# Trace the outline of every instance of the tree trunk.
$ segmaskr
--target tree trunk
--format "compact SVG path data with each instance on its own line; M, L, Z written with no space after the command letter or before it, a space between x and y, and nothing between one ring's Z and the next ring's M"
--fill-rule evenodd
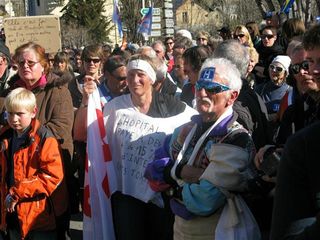
M317 15L319 15L320 13L320 0L315 0L317 7Z
M305 3L305 12L304 10L305 16L304 15L305 19L304 17L305 25L306 27L310 21L311 23L311 0L306 0ZM319 6L317 2L318 9L318 13L319 11ZM318 2L320 1L316 1Z

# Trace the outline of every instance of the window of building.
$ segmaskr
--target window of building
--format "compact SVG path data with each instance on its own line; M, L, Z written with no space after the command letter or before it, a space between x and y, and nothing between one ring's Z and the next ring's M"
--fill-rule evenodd
M182 19L183 23L188 23L188 12L183 12L182 15Z
M37 6L40 6L40 0L37 0Z

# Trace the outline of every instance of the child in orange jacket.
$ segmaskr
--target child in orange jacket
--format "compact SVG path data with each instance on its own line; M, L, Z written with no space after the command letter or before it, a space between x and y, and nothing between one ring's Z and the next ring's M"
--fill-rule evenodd
M10 127L2 129L0 134L1 146L1 154L0 158L1 170L1 199L2 209L6 210L2 214L2 226L6 225L6 229L9 235L10 239L57 239L56 230L56 216L60 213L66 210L67 204L66 194L63 193L65 186L63 168L58 142L50 131L41 125L39 121L35 119L37 109L36 104L36 98L32 92L23 88L17 88L8 95L5 100L5 105L7 113L7 120Z

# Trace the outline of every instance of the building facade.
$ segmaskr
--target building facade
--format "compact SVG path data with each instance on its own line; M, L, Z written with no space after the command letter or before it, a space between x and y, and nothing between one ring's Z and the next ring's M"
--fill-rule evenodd
M176 10L176 28L180 29L184 28L185 29L194 30L194 31L202 29L203 30L208 30L208 26L209 27L214 29L222 25L222 16L220 11L214 9L206 8L200 5L193 0L185 0Z

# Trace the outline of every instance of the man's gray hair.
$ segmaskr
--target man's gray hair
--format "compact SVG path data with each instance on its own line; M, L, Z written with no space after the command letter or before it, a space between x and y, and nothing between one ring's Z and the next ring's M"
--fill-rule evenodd
M151 45L152 49L153 48L157 45L160 45L162 48L164 53L165 51L166 53L166 48L162 41L161 40L158 40L154 41Z
M152 47L148 46L143 46L139 48L136 53L139 54L147 55L148 56L152 58L155 57L157 57L156 53Z
M242 86L242 81L240 75L240 73L237 68L232 62L227 59L223 58L208 58L203 64L201 69L200 71L200 75L202 74L201 73L204 68L215 67L215 74L219 75L219 77L225 80L225 84L233 90L237 91L239 93Z
M241 78L245 78L247 73L247 69L249 64L250 58L248 48L239 43L237 40L226 40L219 44L215 50L214 49L213 57L216 58L223 58L227 59L233 63L238 69L241 75Z

